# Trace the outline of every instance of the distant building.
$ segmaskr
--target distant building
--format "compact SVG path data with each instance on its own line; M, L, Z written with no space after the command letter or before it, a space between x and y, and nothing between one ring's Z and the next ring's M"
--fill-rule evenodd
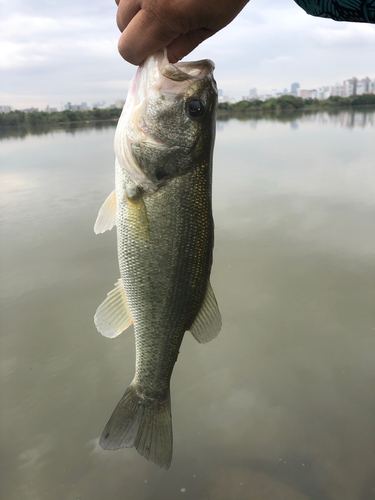
M316 89L308 90L303 90L299 89L298 91L300 95L303 99L317 99L318 97L318 92Z
M287 88L284 88L283 93L284 95L288 94L288 92Z
M301 89L299 92L299 96L303 98L304 99L309 99L311 98L311 94L310 90L305 90Z
M357 95L361 95L370 92L372 87L372 83L370 79L370 78L367 77L363 79L358 81L357 84Z
M258 99L264 102L272 98L272 95L266 94L258 96Z
M99 102L93 103L92 106L94 108L105 108L106 106L106 101L101 101Z
M338 83L335 84L335 85L331 87L331 94L332 96L347 97L346 94L346 92L345 85L341 85Z
M1 106L0 107L0 113L8 113L12 111L12 107L10 106L3 105Z
M223 97L223 90L222 89L218 89L218 97Z
M358 94L357 93L357 87L358 79L355 77L351 78L353 79L349 79L344 82L345 90L345 97L347 97Z
M39 112L39 108L38 108L30 107L32 108L27 108L20 111L27 112Z
M222 103L223 102L230 102L233 100L229 97L231 96L225 95L221 95L220 97L219 95L218 102Z
M331 95L331 87L327 86L322 86L324 87L320 87L317 89L318 97L316 98L321 99L328 99Z
M256 88L252 88L251 90L250 88L249 94L249 98L250 100L254 100L257 99L257 90Z
M115 107L121 109L123 108L125 104L125 100L117 100L115 103Z
M296 82L291 84L291 93L293 94L297 94L297 89L300 88L300 84Z
M86 102L82 102L81 104L71 104L69 101L64 107L65 110L75 111L82 110L88 110L90 109Z

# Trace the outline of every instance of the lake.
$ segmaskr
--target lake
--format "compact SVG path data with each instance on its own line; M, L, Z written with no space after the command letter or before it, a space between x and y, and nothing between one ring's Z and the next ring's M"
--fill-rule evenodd
M0 148L1 258L1 448L0 493L3 500L176 500L375 500L375 110L238 118L225 117L218 121L214 161L213 204L216 230L212 282L223 318L223 328L216 340L201 346L187 333L174 372L171 386L174 441L174 455L170 471L161 470L131 449L104 452L97 443L104 426L134 374L135 350L132 328L115 339L104 338L94 329L93 314L119 277L115 231L96 236L92 229L100 206L114 187L114 124L79 125L34 133L13 130L1 132Z

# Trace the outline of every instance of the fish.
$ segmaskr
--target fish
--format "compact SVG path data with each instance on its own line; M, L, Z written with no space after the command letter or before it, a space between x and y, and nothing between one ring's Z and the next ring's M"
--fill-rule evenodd
M170 388L170 380L185 332L190 332L199 343L205 343L215 338L221 330L222 320L210 280L213 256L214 230L212 211L212 165L217 105L217 89L213 74L214 64L211 60L169 63L165 49L150 56L139 67L130 85L127 98L115 134L115 190L109 195L99 212L94 229L98 235L117 225L118 257L121 277L95 314L94 321L99 332L106 337L115 338L133 323L136 349L135 376L110 418L100 438L99 444L106 450L134 447L140 454L165 470L171 466L173 445Z

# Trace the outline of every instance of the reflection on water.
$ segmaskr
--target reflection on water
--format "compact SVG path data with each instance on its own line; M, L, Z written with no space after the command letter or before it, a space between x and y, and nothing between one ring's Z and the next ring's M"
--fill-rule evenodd
M98 446L98 438L112 410L134 374L134 340L130 331L111 341L100 336L93 325L93 313L118 277L114 232L95 237L92 229L99 206L113 188L113 125L51 130L4 137L0 144L1 263L2 297L0 369L2 398L0 491L2 499L124 499L297 500L370 500L375 498L375 364L374 260L375 236L374 112L345 111L338 114L285 115L281 117L219 120L214 169L215 254L212 280L225 324L219 337L203 347L186 335L172 380L172 409L174 421L174 458L169 472L145 461L134 449L105 452Z
M85 129L89 130L93 129L98 130L104 130L115 127L117 124L117 120L112 120L108 121L88 122L64 123L51 126L47 124L42 124L37 126L27 125L16 127L0 127L0 140L3 139L15 138L20 139L24 138L29 135L48 135L52 133L65 132L75 136L76 131L81 131Z
M357 127L375 126L374 112L372 107L358 110L354 108L343 110L337 108L320 112L314 111L309 112L303 111L294 111L279 113L240 113L236 114L236 119L240 121L247 121L251 127L255 127L264 120L290 123L292 128L298 128L299 123L306 122L316 122L322 124L337 125L350 128ZM234 115L227 113L221 113L218 117L219 127L222 122L231 120Z

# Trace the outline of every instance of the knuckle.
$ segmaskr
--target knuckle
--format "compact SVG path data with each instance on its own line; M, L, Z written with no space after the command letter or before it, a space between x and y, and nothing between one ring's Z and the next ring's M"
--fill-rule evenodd
M168 38L177 36L181 31L180 27L182 18L178 11L176 4L173 2L163 0L158 2L152 1L146 2L143 4L143 8L149 15L153 23L157 22L162 29L165 34L165 37Z

